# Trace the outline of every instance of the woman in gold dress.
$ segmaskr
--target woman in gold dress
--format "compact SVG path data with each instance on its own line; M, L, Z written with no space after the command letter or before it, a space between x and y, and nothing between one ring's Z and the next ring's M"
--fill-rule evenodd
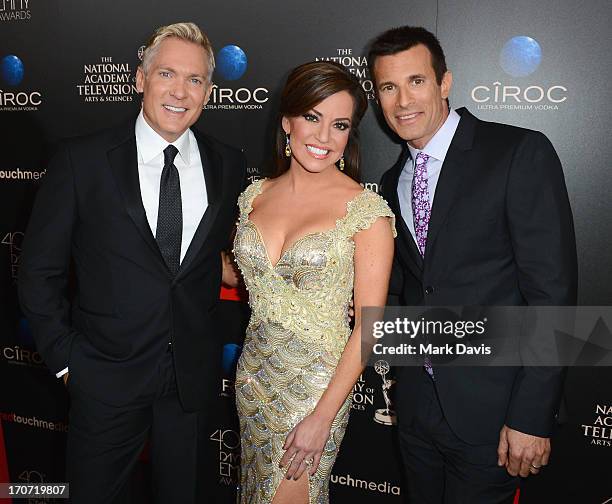
M356 183L359 163L358 125L368 105L360 83L341 66L327 61L303 64L292 71L282 92L276 145L277 176L252 183L239 198L240 213L233 251L247 287L252 314L236 375L236 399L241 431L241 502L246 504L327 503L331 470L346 428L351 402L351 391L362 370L360 355L361 306L384 306L393 255L394 217L383 198ZM349 326L348 308L353 297L356 316L353 331Z

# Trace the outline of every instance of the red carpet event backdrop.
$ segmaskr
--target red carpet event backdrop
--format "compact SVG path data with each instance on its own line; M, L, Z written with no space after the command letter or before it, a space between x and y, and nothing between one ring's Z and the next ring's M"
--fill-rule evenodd
M334 60L359 77L371 105L362 124L363 183L375 191L380 177L397 159L401 148L380 126L364 49L371 38L390 27L404 24L421 25L438 35L454 77L451 106L465 106L479 118L541 130L551 139L562 161L574 214L580 265L580 304L612 305L612 271L609 245L612 241L612 175L610 171L612 118L609 97L612 4L605 0L591 0L580 5L570 0L513 1L415 0L376 2L362 0L257 2L230 0L219 2L136 0L129 2L104 2L89 0L0 0L0 143L0 294L1 298L0 401L0 482L63 482L68 399L62 384L46 369L19 308L16 293L22 241L35 191L44 178L47 159L60 139L109 127L137 114L141 101L135 89L135 73L145 40L156 26L179 21L194 21L210 36L217 60L212 97L195 127L245 151L250 178L262 176L271 157L272 131L279 93L290 68L310 60ZM612 503L612 372L607 368L569 370L559 430L555 438L550 466L525 482L519 502ZM368 368L355 386L353 410L345 440L331 478L332 503L404 503L405 483L401 480L394 428L386 411L382 385L393 377L382 367ZM219 376L217 406L207 413L212 420L206 447L210 466L201 475L209 489L209 502L234 503L239 463L239 440L233 404L233 371L249 313L242 295L225 291L218 321L218 337L224 339L224 376ZM140 465L146 470L146 452Z

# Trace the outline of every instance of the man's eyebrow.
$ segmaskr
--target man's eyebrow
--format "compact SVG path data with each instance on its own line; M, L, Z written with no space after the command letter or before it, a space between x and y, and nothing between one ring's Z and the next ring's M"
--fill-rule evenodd
M173 73L178 73L175 69L168 65L160 65L155 69L158 70L164 70L169 71ZM196 73L194 73L189 75L189 77L198 77L203 78L206 77L202 74Z

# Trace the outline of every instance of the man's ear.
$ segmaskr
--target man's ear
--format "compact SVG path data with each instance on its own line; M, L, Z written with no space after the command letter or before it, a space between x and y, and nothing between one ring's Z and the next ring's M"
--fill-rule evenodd
M450 93L450 92L452 85L453 79L452 72L450 71L446 71L442 79L441 88L441 95L443 99L447 99Z
M136 72L136 88L139 93L143 93L144 91L145 74L141 64L139 65Z
M210 98L214 84L213 85L212 81L208 84L208 88L206 92L205 91L205 96L202 107L203 108L206 106Z

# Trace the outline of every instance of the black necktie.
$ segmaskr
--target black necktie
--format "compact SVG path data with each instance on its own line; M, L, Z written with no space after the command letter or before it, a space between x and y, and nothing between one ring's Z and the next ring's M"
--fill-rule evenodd
M183 226L181 196L179 173L173 161L179 150L171 143L164 151L164 165L161 176L158 215L156 233L156 240L162 255L171 273L175 276L179 268Z

